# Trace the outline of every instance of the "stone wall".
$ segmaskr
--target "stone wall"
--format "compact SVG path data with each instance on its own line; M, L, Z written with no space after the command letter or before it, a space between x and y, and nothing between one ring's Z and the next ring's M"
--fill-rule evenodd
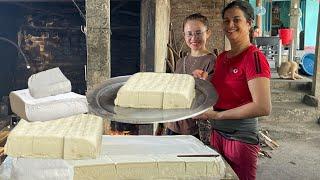
M87 83L87 90L91 90L94 86L99 84L110 77L111 70L110 69L110 0L86 0L86 13L87 35L87 73L86 77Z

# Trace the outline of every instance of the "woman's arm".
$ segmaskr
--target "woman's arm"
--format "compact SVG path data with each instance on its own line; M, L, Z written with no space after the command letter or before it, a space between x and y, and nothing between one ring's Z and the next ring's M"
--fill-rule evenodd
M224 119L240 119L256 117L269 115L271 111L271 107L270 86L270 80L267 78L263 77L259 77L248 81L248 84L249 88L252 98L253 102L232 109L220 112L209 110L204 113L196 118L203 119L213 119L217 120Z

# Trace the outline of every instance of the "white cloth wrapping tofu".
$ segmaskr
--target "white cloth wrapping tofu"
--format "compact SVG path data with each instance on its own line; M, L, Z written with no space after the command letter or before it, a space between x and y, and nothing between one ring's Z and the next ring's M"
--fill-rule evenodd
M100 157L95 159L77 160L62 160L42 159L16 158L8 157L0 168L0 177L8 177L3 179L10 179L23 180L40 180L44 179L75 180L86 180L90 179L95 180L118 179L143 180L158 179L175 180L179 179L188 180L202 180L223 179L226 174L226 166L221 156L215 157L177 157L177 155L204 154L218 154L216 151L206 146L200 141L192 136L102 136L102 151ZM7 174L11 171L11 176Z
M99 157L101 149L101 141L103 130L103 122L102 118L94 115L86 114L81 114L52 121L40 122L28 122L22 119L20 120L18 124L10 133L5 144L4 153L13 157L49 158L68 159L90 159Z
M37 73L30 76L28 80L28 88L32 97L37 98L52 96L65 93L71 92L71 82L64 75L59 68L54 68L48 70Z
M36 99L31 96L28 89L23 89L25 90L20 90L11 92L9 96L10 100L10 103L12 111L22 118L29 121L47 121L70 116L84 113L88 112L88 104L86 96L77 94L72 92L61 94L55 96L51 96L43 98Z

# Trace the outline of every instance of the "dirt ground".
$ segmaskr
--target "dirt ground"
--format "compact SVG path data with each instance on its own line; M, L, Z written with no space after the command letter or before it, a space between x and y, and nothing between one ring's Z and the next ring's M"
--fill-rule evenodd
M259 158L257 174L257 180L320 180L320 124L319 126L319 134L313 134L308 137L299 139L292 138L288 138L280 139L277 141L280 145L280 147L274 150L267 150L273 158L262 157L264 158Z

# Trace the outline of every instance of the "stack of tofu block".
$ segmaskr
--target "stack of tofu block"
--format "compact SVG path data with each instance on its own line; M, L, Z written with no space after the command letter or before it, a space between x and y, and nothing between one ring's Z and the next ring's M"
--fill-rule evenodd
M28 83L29 89L11 92L10 96L11 105L14 112L23 118L9 134L5 148L5 154L14 159L12 166L13 179L67 179L82 180L93 179L97 180L112 179L200 179L224 178L225 166L221 156L215 157L178 157L179 154L218 155L215 151L207 147L200 141L192 136L103 136L103 118L88 114L84 114L87 110L87 102L84 96L71 93L70 81L69 83L58 68L31 76ZM60 173L62 169L69 174Z
M206 146L200 141L192 136L102 136L101 153L99 157L92 159L80 159L76 160L52 159L19 158L13 159L13 166L11 174L14 174L15 179L57 179L62 180L66 179L83 180L93 179L97 180L114 179L131 179L137 179L141 180L158 179L174 180L179 179L200 179L223 179L226 174L226 166L221 156L213 150ZM178 157L178 155L219 155L210 157Z
M28 89L19 90L11 92L9 96L12 111L22 118L29 121L45 121L57 119L71 116L88 112L88 105L86 97L82 95L71 92L71 83L62 73L59 68L54 68L34 74L28 79Z
M138 180L161 179L171 180L178 179L222 179L225 175L225 171L226 167L222 158L218 153L206 146L199 140L192 136L184 135L186 136L104 136L102 143L102 152L101 157L93 160L83 160L67 161L67 163L73 167L74 173L74 179L78 180L93 179L103 180L104 179L140 179ZM191 154L214 155L219 155L216 157L178 157L178 155L193 155Z
M58 68L54 68L32 75L28 80L28 89L20 90L11 92L9 96L11 105L12 111L22 118L15 128L9 134L5 148L5 153L13 157L49 158L74 159L95 158L99 156L101 144L101 140L103 129L103 123L102 118L93 115L83 114L88 112L88 104L85 96L71 92L71 83Z

